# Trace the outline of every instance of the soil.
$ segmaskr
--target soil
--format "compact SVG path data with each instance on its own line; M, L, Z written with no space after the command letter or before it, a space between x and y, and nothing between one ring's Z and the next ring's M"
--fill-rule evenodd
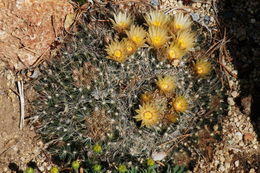
M10 71L1 66L0 69L0 123L0 172L11 172L11 170L18 172L25 169L28 163L38 160L41 155L43 147L43 143L39 141L36 137L34 130L27 125L22 129L19 129L20 113L19 96L18 98L17 91L15 81L15 75Z

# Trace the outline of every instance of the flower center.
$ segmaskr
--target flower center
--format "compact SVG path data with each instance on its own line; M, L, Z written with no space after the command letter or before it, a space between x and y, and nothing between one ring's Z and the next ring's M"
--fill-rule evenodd
M168 53L170 58L173 59L175 59L176 55L174 50L170 49Z
M185 49L186 47L186 45L184 41L180 39L178 42L180 46L180 48Z
M157 27L161 26L161 22L159 21L156 21L152 22L153 27L154 26L158 26Z
M128 45L127 50L128 52L132 52L133 51L133 47L129 46Z
M159 36L155 36L153 39L153 43L156 45L160 45L162 40L161 41L161 37Z
M133 36L132 39L135 43L141 43L141 38L137 36Z
M144 113L144 119L149 119L147 120L151 119L153 114L150 112L148 111Z
M118 26L121 28L127 28L128 24L124 22L120 22L119 24L118 22Z
M199 74L203 74L204 72L203 68L199 66L196 68L197 73Z
M164 83L161 85L162 90L167 90L169 87L169 85Z
M175 27L178 31L179 30L183 29L183 26L179 24L176 24Z
M176 102L175 101L174 106L175 110L180 112L184 112L186 110L187 106L186 102L184 100L180 100Z
M122 52L119 50L115 50L114 55L115 57L120 58L122 56Z

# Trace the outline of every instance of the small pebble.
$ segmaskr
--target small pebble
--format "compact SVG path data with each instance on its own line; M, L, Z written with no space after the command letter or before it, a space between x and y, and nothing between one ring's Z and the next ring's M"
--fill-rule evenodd
M226 169L230 169L230 164L231 163L227 162L226 161L225 166Z
M213 126L214 131L218 131L218 125L217 124Z
M159 1L157 0L152 0L150 1L151 5L155 6L159 5Z
M199 9L201 7L201 3L198 3L196 4Z
M152 156L153 160L158 161L162 160L167 156L165 152L157 152L159 153L156 152L152 154Z
M225 167L222 165L221 165L218 170L221 172L224 172L225 171Z
M232 97L235 98L239 95L237 91L233 91L231 94Z
M244 146L244 142L242 141L240 141L239 143L239 147L240 145L241 147Z
M209 16L205 16L204 19L205 24L209 24L210 18Z
M44 167L42 165L41 167L40 165L39 170L43 172L44 171Z
M235 161L235 167L238 167L239 165L239 160Z
M220 160L222 163L225 161L225 157L223 156L222 157L221 155Z
M228 97L228 100L227 98L229 105L233 106L234 105L235 105L234 99L232 97Z
M251 23L255 23L256 21L257 20L253 18L251 19L250 20Z
M214 165L216 168L219 164L219 160L215 160Z
M200 17L198 13L191 13L192 20L197 22L198 20L199 22Z
M250 173L256 173L255 169L253 168L251 168L249 172Z

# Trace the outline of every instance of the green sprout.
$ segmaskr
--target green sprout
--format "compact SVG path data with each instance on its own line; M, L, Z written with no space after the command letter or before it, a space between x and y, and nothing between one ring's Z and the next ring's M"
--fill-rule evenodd
M95 144L93 147L93 151L96 153L101 153L102 151L102 146L98 144Z
M121 164L120 166L119 164L118 171L119 173L123 173L127 172L127 167L126 166Z
M80 162L78 161L73 161L72 164L72 168L74 171L74 172L78 173L78 170L80 166Z
M34 173L35 172L33 168L29 167L25 170L25 173Z
M50 173L59 173L59 169L55 166L50 169Z
M96 172L100 172L102 168L100 164L96 164L93 166L93 170Z

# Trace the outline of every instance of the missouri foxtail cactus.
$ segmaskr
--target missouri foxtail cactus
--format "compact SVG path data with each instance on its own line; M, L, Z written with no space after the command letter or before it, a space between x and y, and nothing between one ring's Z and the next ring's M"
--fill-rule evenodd
M82 160L82 166L85 162L91 165L88 169L94 169L97 173L101 169L116 169L120 172L126 172L130 164L143 167L142 161L147 160L147 165L151 167L155 164L151 158L152 153L160 151L168 151L171 145L168 141L187 132L193 134L208 121L214 122L218 115L213 112L205 117L201 116L210 110L211 99L216 96L222 99L222 88L219 78L217 67L210 59L196 60L189 58L194 51L193 47L197 45L195 32L191 28L192 23L188 16L178 13L174 16L168 15L158 11L152 11L148 15L144 15L143 25L138 25L134 18L135 14L128 14L120 12L115 14L111 13L106 10L97 10L100 11L84 14L75 34L67 38L64 45L56 58L51 61L40 66L41 76L35 83L35 88L38 98L33 102L35 118L34 122L38 132L46 143L48 151L63 164L68 164L75 160ZM99 24L91 22L93 17L97 20L107 19L107 15L111 17L112 23L107 22ZM196 139L189 138L189 145L196 145ZM180 148L192 151L187 145L179 145ZM175 59L179 61L178 65L171 65ZM221 112L223 107L219 106L216 112ZM169 153L168 160L174 160ZM107 40L109 35L114 37Z

